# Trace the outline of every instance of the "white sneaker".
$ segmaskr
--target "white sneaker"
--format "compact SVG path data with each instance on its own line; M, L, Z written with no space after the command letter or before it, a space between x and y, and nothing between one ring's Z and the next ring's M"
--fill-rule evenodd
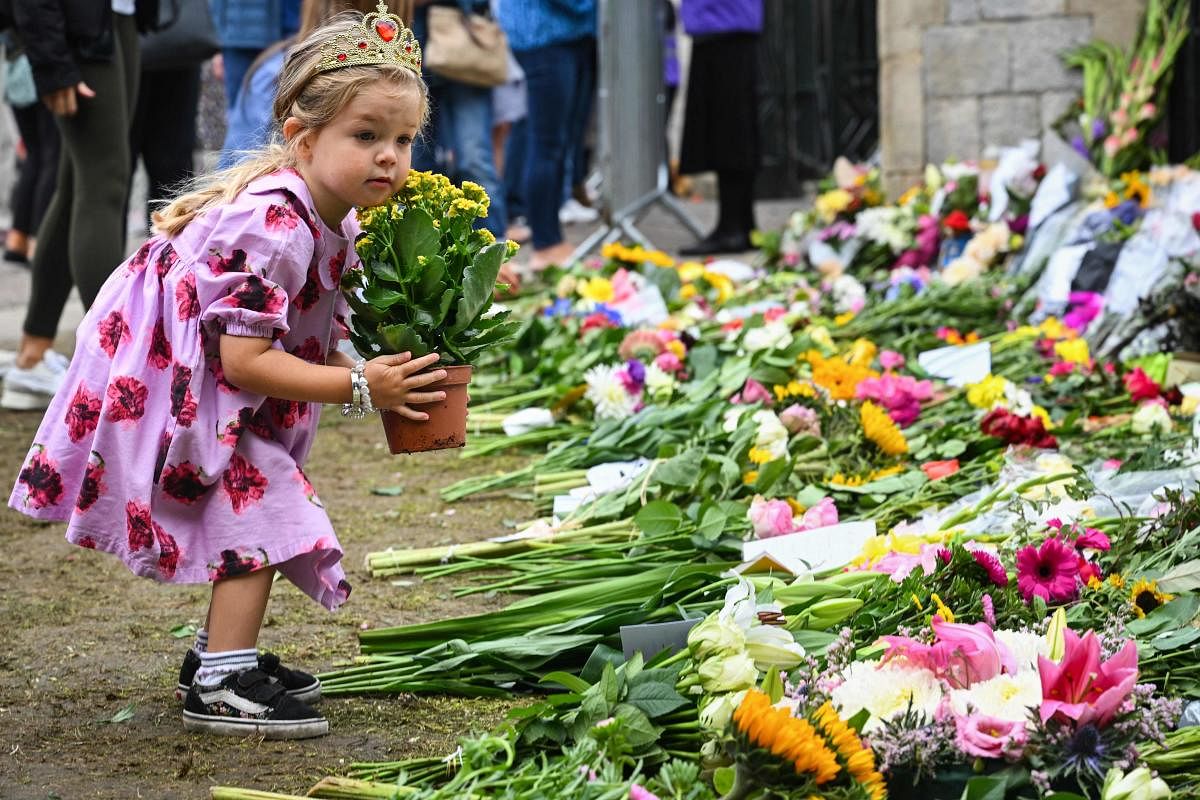
M22 369L14 365L4 377L3 392L0 396L0 407L12 410L41 410L47 408L53 397L61 387L69 360L64 356L53 351L48 351L42 361L30 369Z
M15 365L17 352L9 350L0 350L0 381Z
M587 223L594 222L599 219L599 212L593 208L585 206L580 203L574 198L569 198L560 209L559 214L561 224Z

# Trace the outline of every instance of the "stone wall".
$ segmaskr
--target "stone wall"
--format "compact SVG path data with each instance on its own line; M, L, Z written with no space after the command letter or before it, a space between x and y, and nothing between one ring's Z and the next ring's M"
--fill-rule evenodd
M884 181L893 196L915 182L927 162L939 163L948 158L972 159L981 157L989 146L1012 145L1027 137L1042 137L1044 156L1053 161L1054 147L1062 146L1044 133L1078 95L1080 75L1062 66L1061 52L1098 37L1125 47L1135 34L1145 0L879 0L880 122Z

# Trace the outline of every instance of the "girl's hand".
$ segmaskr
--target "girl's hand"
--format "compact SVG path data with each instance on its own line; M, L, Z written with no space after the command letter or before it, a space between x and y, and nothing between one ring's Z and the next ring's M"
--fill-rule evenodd
M419 391L423 388L445 378L447 373L443 370L423 371L437 362L441 356L435 352L413 360L411 354L406 352L399 354L379 356L367 362L364 373L374 406L393 411L409 419L420 421L428 419L430 415L409 406L438 402L446 398L445 391Z

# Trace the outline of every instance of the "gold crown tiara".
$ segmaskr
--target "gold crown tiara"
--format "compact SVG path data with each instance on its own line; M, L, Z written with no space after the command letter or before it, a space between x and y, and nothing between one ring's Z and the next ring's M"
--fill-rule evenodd
M344 67L364 65L394 64L406 67L420 75L422 58L419 43L411 30L404 25L400 17L390 13L385 2L380 0L376 12L367 13L360 24L347 33L339 34L323 47L318 73Z

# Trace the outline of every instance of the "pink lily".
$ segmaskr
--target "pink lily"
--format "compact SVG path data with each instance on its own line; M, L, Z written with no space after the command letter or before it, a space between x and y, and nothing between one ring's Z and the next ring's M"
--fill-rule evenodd
M1138 674L1138 654L1136 644L1131 640L1117 653L1106 661L1101 661L1100 644L1093 631L1088 631L1082 638L1067 628L1064 632L1064 654L1060 664L1039 655L1039 670L1043 693L1040 715L1043 724L1052 718L1073 721L1078 727L1092 722L1099 727L1107 725L1134 688Z

